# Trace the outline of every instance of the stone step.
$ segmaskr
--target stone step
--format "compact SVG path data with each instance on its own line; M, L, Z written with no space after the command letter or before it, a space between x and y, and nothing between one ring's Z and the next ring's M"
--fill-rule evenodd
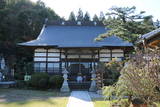
M90 87L91 82L84 82L80 83L74 82L69 82L69 86L71 90L88 90Z

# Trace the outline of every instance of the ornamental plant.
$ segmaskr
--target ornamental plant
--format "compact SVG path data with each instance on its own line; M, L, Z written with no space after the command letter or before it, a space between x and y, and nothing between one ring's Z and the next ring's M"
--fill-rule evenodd
M160 51L158 50L150 51L148 48L144 53L140 52L138 52L133 56L132 56L128 62L121 71L121 75L119 78L118 82L112 86L114 90L115 91L110 91L110 93L105 94L113 95L120 99L125 98L123 97L127 96L129 101L133 100L134 98L142 100L144 103L149 104L153 104L153 102L159 102L160 100L160 55ZM108 91L103 91L106 92Z

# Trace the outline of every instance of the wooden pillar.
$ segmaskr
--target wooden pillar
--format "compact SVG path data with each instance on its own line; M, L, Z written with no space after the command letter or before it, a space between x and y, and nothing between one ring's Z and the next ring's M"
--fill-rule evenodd
M125 55L127 55L125 50L127 49L125 48L123 48L123 60L124 60L127 58L125 57L129 57Z
M95 68L95 53L93 49L92 51L92 55L93 65L94 70Z
M46 50L46 73L48 73L48 48L46 48L47 52Z
M100 49L98 49L98 62L100 59Z
M80 57L80 53L79 55L79 73L81 73L81 63L80 60L81 62Z
M59 65L59 71L63 72L62 71L62 58L61 60L62 54L62 49L60 49L60 55L59 60L60 58Z
M112 49L110 49L110 55L112 61Z
M67 50L65 50L65 67L67 70Z

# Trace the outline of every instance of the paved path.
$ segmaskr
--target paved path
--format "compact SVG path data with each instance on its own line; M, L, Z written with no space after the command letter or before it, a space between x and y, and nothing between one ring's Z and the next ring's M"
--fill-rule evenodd
M94 107L93 102L92 102L90 97L88 91L72 91L71 94L70 98L69 96L69 100L67 106L68 107Z

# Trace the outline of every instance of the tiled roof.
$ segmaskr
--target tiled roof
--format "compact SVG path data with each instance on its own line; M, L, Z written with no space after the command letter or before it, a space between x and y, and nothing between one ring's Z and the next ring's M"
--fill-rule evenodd
M154 30L148 33L141 36L141 38L149 39L150 38L153 36L158 35L156 34L160 34L160 28L155 30Z
M126 41L124 41L120 38L116 36L114 36L108 37L103 40L98 42L99 41L94 41L94 40L97 36L106 32L107 31L104 26L72 26L48 25L49 26L44 26L40 34L36 40L28 41L30 42L21 43L18 45L27 46L50 46L67 47L95 47L112 46L126 47L130 47L134 46L130 43Z

